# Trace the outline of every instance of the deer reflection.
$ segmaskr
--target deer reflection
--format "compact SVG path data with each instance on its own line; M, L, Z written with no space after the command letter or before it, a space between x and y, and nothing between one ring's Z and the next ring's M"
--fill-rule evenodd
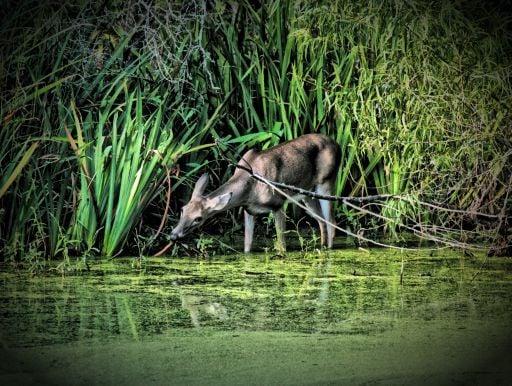
M201 327L200 315L208 315L218 320L223 321L227 320L227 310L221 303L217 302L211 302L208 298L201 296L181 293L180 295L182 304L182 308L188 311L190 315L191 321L194 327Z

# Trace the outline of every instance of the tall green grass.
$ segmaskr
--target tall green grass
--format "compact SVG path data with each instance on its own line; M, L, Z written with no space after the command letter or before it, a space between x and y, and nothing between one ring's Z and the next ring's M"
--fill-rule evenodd
M342 150L342 163L336 181L336 195L405 194L449 207L495 214L510 212L511 136L511 43L504 20L497 11L487 12L484 3L463 4L386 1L359 3L338 0L313 3L284 0L255 5L251 2L137 2L124 6L114 3L101 7L90 4L48 4L25 0L5 15L1 25L0 167L0 238L4 256L21 259L27 256L114 255L135 250L139 232L154 243L155 220L162 211L168 173L173 170L171 207L176 209L189 194L190 178L207 163L220 183L232 172L223 162L225 152L234 159L251 146L266 148L306 133L321 132L337 140ZM371 207L387 220L378 226L397 235L401 225L420 222L424 227L470 228L486 242L496 233L493 224L426 208L417 200L393 200ZM336 213L342 225L364 229L378 220L338 204Z

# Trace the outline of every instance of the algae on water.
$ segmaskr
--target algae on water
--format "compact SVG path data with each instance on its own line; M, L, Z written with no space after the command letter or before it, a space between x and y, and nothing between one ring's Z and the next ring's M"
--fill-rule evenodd
M146 259L135 265L130 259L91 263L89 272L63 276L58 275L34 276L3 269L0 274L0 326L2 345L0 349L0 384L7 384L243 384L506 384L510 379L512 333L511 260L464 257L452 251L405 253L377 249L372 251L342 250L305 255L290 253L283 259L272 259L264 255L217 257L209 260L179 259Z
M2 289L0 299L3 311L0 320L4 342L11 346L30 346L86 340L124 339L137 340L165 333L188 333L199 329L219 331L263 331L341 334L377 333L391 329L399 320L414 319L484 319L489 316L508 317L512 304L509 294L512 289L511 270L512 262L507 259L464 258L451 251L438 252L434 257L427 251L407 254L378 249L370 253L354 250L327 252L307 256L291 253L283 259L269 259L262 255L219 257L209 260L173 259L145 259L135 268L128 259L91 263L91 271L69 276L49 275L32 277L18 272L3 271L0 277Z

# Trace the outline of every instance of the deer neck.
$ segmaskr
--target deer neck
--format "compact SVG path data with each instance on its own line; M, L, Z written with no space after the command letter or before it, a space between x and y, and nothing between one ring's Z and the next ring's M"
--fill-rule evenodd
M228 181L206 196L207 198L211 198L219 196L228 193L232 193L232 197L227 207L223 210L227 210L231 208L240 206L244 204L250 190L250 183L252 182L242 176L232 176Z

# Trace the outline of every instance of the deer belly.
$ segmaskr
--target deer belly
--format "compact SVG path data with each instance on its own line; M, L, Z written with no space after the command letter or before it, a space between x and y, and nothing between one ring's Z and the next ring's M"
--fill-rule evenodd
M273 210L273 209L270 208L265 206L257 205L249 205L244 208L248 213L254 216L256 215L263 214L267 214Z
M264 214L281 209L286 200L286 198L275 192L270 188L266 186L260 186L252 192L250 199L246 201L246 205L245 208L250 215ZM304 196L292 193L291 194L295 200L300 201Z
M273 199L267 201L248 204L245 208L246 211L252 215L266 214L272 211L276 211L280 209L283 205L284 201L278 197L274 197Z

